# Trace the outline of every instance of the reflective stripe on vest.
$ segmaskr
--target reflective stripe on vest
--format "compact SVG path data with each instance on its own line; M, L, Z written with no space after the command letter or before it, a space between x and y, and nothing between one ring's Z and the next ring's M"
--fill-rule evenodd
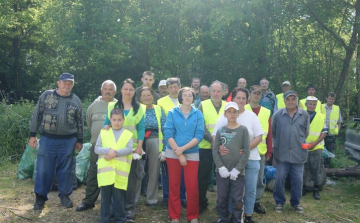
M164 97L159 99L157 103L157 105L161 107L161 108L164 112L165 116L167 116L168 112L176 106L170 98L170 96L166 96Z
M215 125L220 115L223 115L226 102L225 101L221 101L221 106L219 112L218 114L210 98L201 102L202 107L202 111L206 128L211 133L213 133ZM199 148L204 149L211 149L211 142L210 144L207 140L203 139L199 144Z
M120 189L127 190L128 181L128 177L130 172L132 158L132 154L126 156L116 157L108 161L104 160L105 155L100 155L97 164L98 168L97 175L98 185L99 187L103 186L114 185L114 187ZM133 134L129 131L125 129L116 142L112 129L108 130L101 129L100 135L102 143L102 147L118 150L124 149L131 138Z
M265 155L267 151L267 147L266 140L269 130L269 122L270 114L271 114L270 110L266 108L261 106L258 115L257 115L260 121L264 134L262 135L262 139L258 146L259 154L261 155ZM253 112L252 108L251 108L250 104L246 104L244 108L250 111Z
M138 143L138 138L137 129L136 127L144 116L145 115L145 111L143 108L143 106L139 106L138 112L137 112L135 116L134 117L134 112L132 106L131 108L126 116L124 122L123 127L133 133L132 139L133 137L133 148L136 148ZM110 120L110 114L116 103L117 102L110 102L108 105L108 117Z
M317 103L315 110L317 113L322 113L322 105L320 100L318 100ZM299 101L299 107L303 109L303 110L307 110L307 108L305 104L306 102L306 98Z
M340 114L340 111L339 106L335 105L332 105L331 113L330 113L328 125L329 131L331 135L337 135L338 133L338 122ZM325 104L323 104L322 107L322 112L325 116L326 118L326 112L327 110L325 106L327 105Z
M276 95L277 101L277 108L279 109L284 108L286 107L284 102L283 93L279 94Z
M324 115L321 113L316 113L310 125L309 134L307 138L306 137L306 142L308 142L308 143L316 141L320 136L324 126ZM319 144L315 146L315 148L310 151L313 151L319 149L324 149L324 140L322 140Z

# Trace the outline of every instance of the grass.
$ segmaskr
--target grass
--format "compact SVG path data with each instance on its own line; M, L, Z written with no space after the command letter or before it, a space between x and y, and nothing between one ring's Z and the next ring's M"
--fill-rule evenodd
M42 211L33 211L32 206L34 201L33 184L32 180L18 180L16 177L16 165L8 162L1 166L0 175L0 222L100 222L100 206L98 201L94 209L82 212L76 212L75 207L80 204L85 195L85 187L84 185L72 193L71 198L74 203L74 208L69 209L65 209L60 206L56 191L49 194L49 200ZM273 211L274 205L271 191L265 191L262 203L267 208L267 215L262 215L254 214L254 220L257 222L297 222L302 223L317 222L321 223L338 222L360 222L359 210L360 206L360 180L352 178L342 178L336 181L336 185L330 186L325 186L321 192L321 200L317 201L313 199L311 193L303 197L302 204L305 209L305 214L296 214L287 202L285 206L285 210L280 214ZM146 206L144 197L141 196L137 209L137 213L136 222L152 223L165 222L169 222L167 216L167 210L160 207L152 209ZM199 217L200 222L212 223L217 221L215 205L216 201L216 193L207 192L210 202L210 209ZM183 208L182 213L182 223L185 219L185 211ZM286 196L289 200L289 192L287 191ZM161 196L161 190L158 195Z

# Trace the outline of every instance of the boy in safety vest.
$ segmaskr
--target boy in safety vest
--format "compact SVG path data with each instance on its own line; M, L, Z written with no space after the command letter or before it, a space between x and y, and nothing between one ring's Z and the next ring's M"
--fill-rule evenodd
M322 152L324 148L324 139L327 134L327 127L325 123L324 115L320 112L316 112L316 108L318 100L315 96L307 96L305 104L307 108L307 111L310 117L310 129L309 134L306 139L306 143L310 144L308 156L304 166L303 190L302 194L303 196L307 193L306 184L306 178L309 173L311 173L312 179L314 183L313 194L314 199L319 200L320 198L319 190L320 190L319 182L320 178L319 173L322 163Z
M113 205L114 211L114 222L126 222L126 218L124 206L125 192L127 190L129 174L132 160L133 146L132 134L130 131L123 128L124 118L124 113L122 109L118 108L114 108L110 114L110 120L112 128L108 130L102 129L96 143L95 149L95 153L99 155L99 158L97 163L98 167L98 171L97 175L98 185L101 191L101 221L102 223L110 221L110 205L112 199L115 205Z

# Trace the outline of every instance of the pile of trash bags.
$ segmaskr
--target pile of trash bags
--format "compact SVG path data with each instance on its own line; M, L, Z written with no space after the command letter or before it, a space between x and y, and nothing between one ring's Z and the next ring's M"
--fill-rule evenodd
M73 157L74 163L72 170L73 176L73 188L76 189L79 184L85 184L86 182L87 175L90 164L89 160L90 154L91 143L84 143L81 151L77 155ZM27 179L31 178L35 182L36 174L36 165L38 149L39 143L35 149L28 144L27 145L23 155L19 163L17 171L17 175L18 179ZM55 174L52 187L52 190L57 190L57 179Z

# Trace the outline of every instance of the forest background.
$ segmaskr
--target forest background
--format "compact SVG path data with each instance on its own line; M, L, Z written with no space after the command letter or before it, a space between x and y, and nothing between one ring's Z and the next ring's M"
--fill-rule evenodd
M33 104L44 90L55 88L58 76L63 72L69 72L75 75L76 84L73 90L83 102L93 101L100 94L100 84L108 78L118 83L129 77L141 84L140 79L143 71L150 70L155 73L156 87L159 80L174 76L181 78L183 86L189 86L191 78L195 76L200 77L202 84L209 84L216 79L228 83L230 89L236 86L237 78L242 77L247 79L248 85L258 84L261 78L266 77L270 82L270 89L276 94L281 92L281 83L286 80L290 81L294 90L298 91L301 99L307 95L306 86L311 83L317 88L317 98L324 102L327 93L333 91L338 95L336 103L340 105L343 115L347 119L360 115L360 0L171 0L5 0L0 2L0 83L1 99L13 94L19 99L24 99L20 107L1 106L1 136L5 138L14 135L9 129L14 128L23 139L27 137L28 116L32 113ZM7 146L2 141L2 151Z

